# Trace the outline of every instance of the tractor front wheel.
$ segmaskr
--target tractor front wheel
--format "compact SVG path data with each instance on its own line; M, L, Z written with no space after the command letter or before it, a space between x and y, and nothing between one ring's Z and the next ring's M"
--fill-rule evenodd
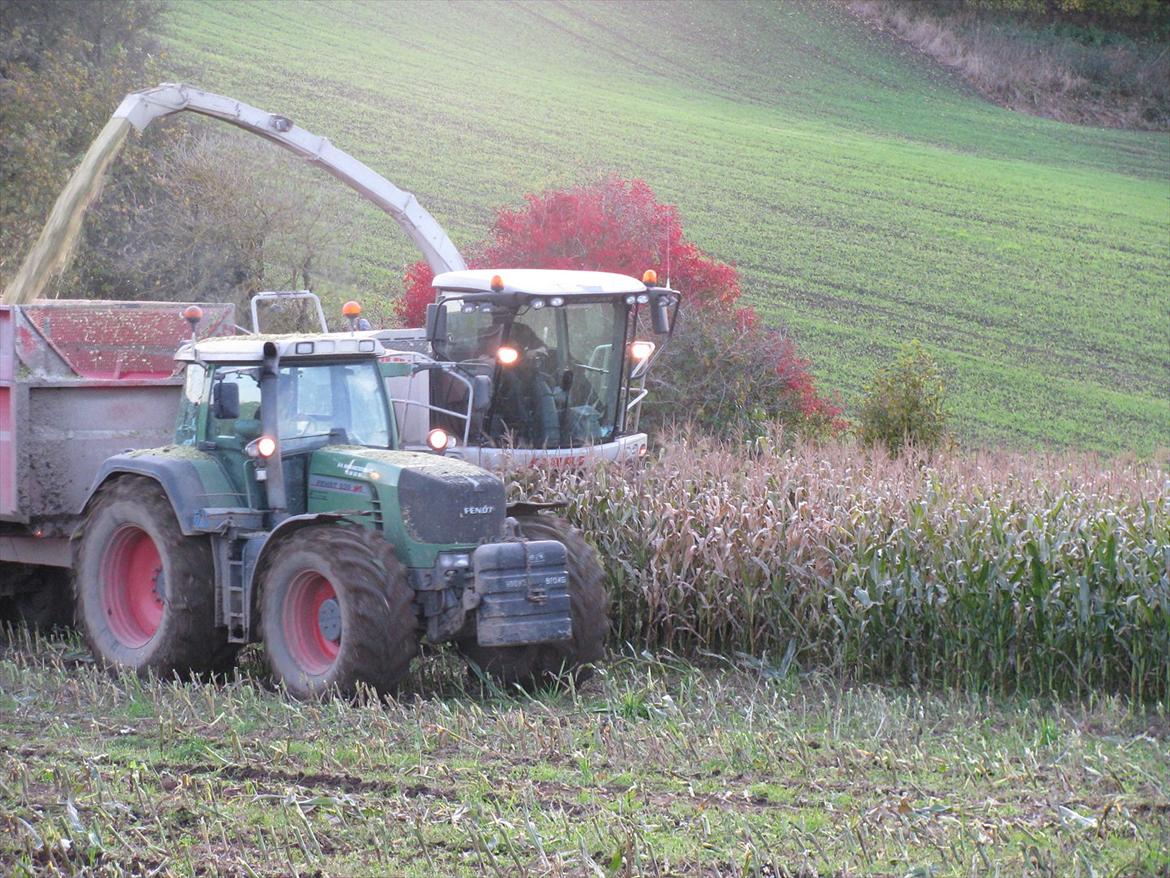
M77 618L95 658L108 667L128 667L143 676L152 672L162 677L220 670L232 663L236 649L215 626L215 594L211 550L208 538L183 536L170 503L160 486L149 478L124 475L102 488L90 505L79 540L75 581Z
M604 587L602 570L596 554L578 530L561 518L545 514L518 517L519 531L524 538L532 540L558 540L566 546L572 628L571 638L565 641L517 646L490 647L480 646L473 637L456 643L462 654L502 684L530 689L543 685L555 685L569 675L579 684L593 674L591 664L603 658L608 630L608 597Z
M262 600L261 621L264 643L272 674L295 696L305 698L334 692L347 697L355 694L362 684L381 694L391 692L408 673L410 662L417 651L417 625L412 592L406 573L387 542L371 530L343 525L313 525L297 531L271 550L275 553L261 575Z

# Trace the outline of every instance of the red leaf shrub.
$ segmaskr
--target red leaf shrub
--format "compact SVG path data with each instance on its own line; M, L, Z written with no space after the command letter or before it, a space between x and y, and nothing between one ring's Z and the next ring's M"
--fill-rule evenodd
M476 249L471 265L504 269L512 267L611 271L639 277L649 268L684 294L678 334L656 369L660 393L652 394L645 413L653 424L675 419L693 420L722 432L756 430L762 421L775 420L800 431L831 432L841 428L840 408L818 395L808 361L800 356L794 341L763 325L752 307L737 306L741 290L736 268L708 257L694 243L685 240L677 207L658 202L647 182L608 176L595 184L526 195L523 207L501 209L486 241ZM425 320L426 304L433 300L432 273L424 261L411 266L405 276L405 295L395 308L404 325L421 326Z
M528 267L611 271L638 277L647 269L654 268L664 281L669 276L673 286L686 292L688 305L705 311L712 307L728 308L741 296L736 268L709 258L695 244L685 241L677 207L657 202L647 182L609 176L597 183L525 196L525 207L501 210L478 262L495 267Z
M434 301L434 292L431 285L434 275L430 267L426 261L421 260L408 267L404 279L404 296L394 302L394 308L396 317L404 327L422 327L425 322L427 304Z

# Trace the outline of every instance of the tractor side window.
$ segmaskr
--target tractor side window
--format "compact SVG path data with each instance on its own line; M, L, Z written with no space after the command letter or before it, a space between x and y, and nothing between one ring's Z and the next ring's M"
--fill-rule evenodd
M466 304L460 299L449 299L445 302L446 318L446 335L436 340L435 349L440 358L451 362L469 363L473 361L492 361L501 343L505 320L503 315L493 313L489 307Z
M198 421L201 401L202 401L207 370L202 364L192 363L186 366L184 387L175 429L175 445L195 445L198 438Z
M568 396L570 431L574 442L604 441L610 438L616 423L618 397L621 379L621 361L624 351L620 340L624 328L614 307L596 305L564 308L567 327L567 350L561 352L567 370L572 373Z
M260 394L258 369L218 369L214 375L212 387L218 384L234 384L238 387L239 399L239 417L234 419L216 418L214 410L209 413L207 437L218 442L250 441L260 435Z

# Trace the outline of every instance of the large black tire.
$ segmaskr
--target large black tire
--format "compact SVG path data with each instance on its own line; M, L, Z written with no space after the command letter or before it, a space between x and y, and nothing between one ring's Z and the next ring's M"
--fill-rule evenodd
M543 514L518 517L519 531L523 537L533 540L558 540L566 546L572 626L572 637L567 641L519 646L493 647L480 646L474 638L457 641L457 647L464 656L505 686L519 686L528 690L545 685L556 685L570 677L579 684L592 676L592 664L603 658L609 625L608 616L609 599L603 584L603 573L596 553L578 530L559 517Z
M276 547L261 576L262 599L261 624L266 653L274 678L296 697L306 698L334 693L350 698L363 684L382 694L392 693L409 672L410 662L418 650L417 623L413 592L404 569L388 543L371 529L344 525L314 525L295 532Z
M183 536L172 507L161 487L149 478L124 475L103 487L91 502L77 544L75 591L77 621L97 661L110 668L130 668L142 676L153 674L164 677L225 670L231 664L238 646L226 643L226 632L215 627L215 593L212 555L209 538Z

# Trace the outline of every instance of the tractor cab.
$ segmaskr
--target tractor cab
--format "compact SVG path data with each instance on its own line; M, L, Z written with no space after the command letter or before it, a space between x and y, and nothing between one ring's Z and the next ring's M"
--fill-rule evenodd
M586 448L616 458L644 447L644 435L637 444L637 415L649 366L671 333L679 299L676 291L654 285L656 278L648 271L645 283L618 273L516 269L504 271L462 271L442 273L435 278L436 302L428 308L425 354L402 351L389 359L399 362L397 376L410 379L391 392L401 406L426 409L400 414L405 434L422 432L419 417L424 417L430 448L458 454L462 445L482 450L535 451L576 460ZM386 338L383 343L392 348L405 339ZM658 335L657 343L641 336Z
M355 335L334 334L293 336L243 335L204 340L181 348L175 358L185 365L185 384L176 430L176 444L192 446L218 456L235 487L245 493L263 486L270 509L293 514L303 514L309 507L306 480L316 452L334 445L351 449L390 450L396 446L395 424L386 400L377 358L384 352L377 340Z

